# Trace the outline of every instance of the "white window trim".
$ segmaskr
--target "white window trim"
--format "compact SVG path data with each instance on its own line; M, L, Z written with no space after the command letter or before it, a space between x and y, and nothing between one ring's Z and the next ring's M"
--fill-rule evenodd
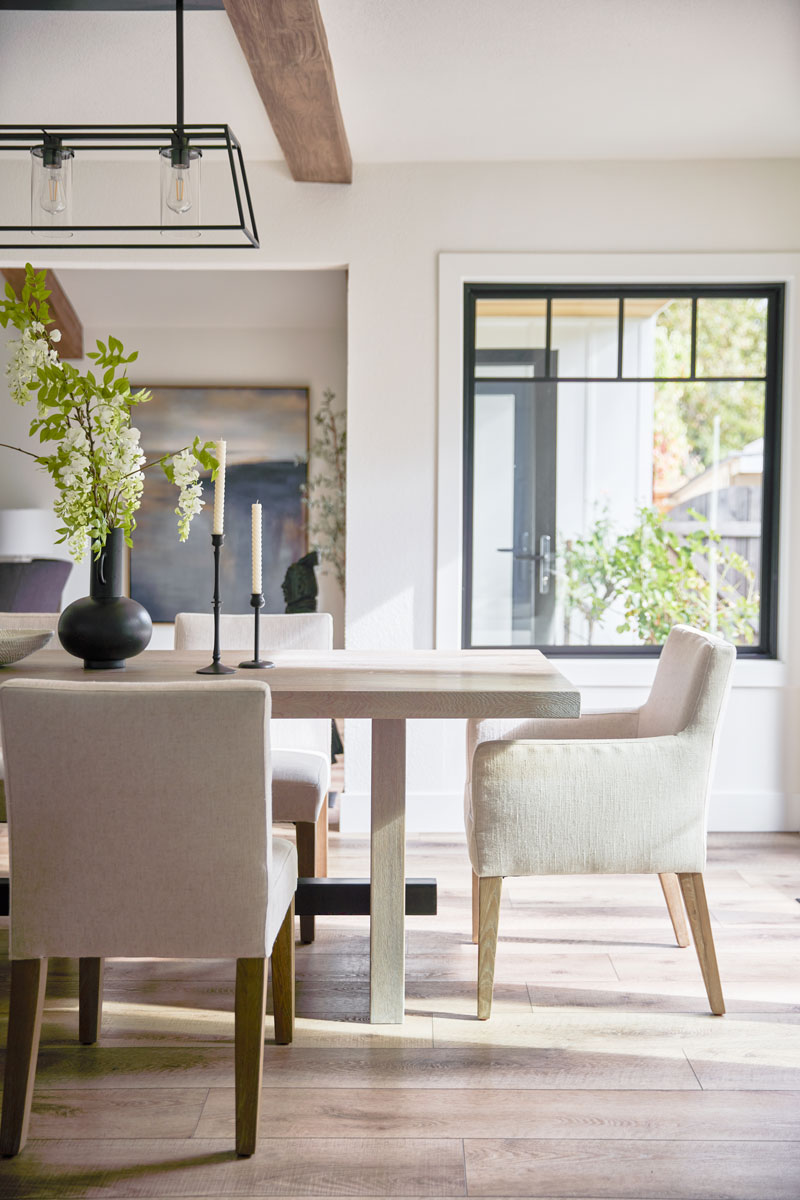
M790 640L790 572L800 574L800 563L789 562L790 526L800 523L800 514L791 520L800 501L800 487L791 491L792 464L800 462L800 446L793 447L794 430L800 436L800 423L790 419L797 388L793 348L800 338L794 288L800 269L800 254L665 254L443 253L439 254L438 406L435 646L444 649L461 648L462 583L464 284L490 282L557 284L605 283L610 285L664 283L686 284L784 282L786 286L786 326L784 339L781 498L781 522L779 542L778 661L741 660L736 669L736 686L785 686L790 658L798 660L790 675L800 679L800 654ZM648 683L656 664L625 656L623 651L617 659L558 656L567 674L578 684L634 686Z

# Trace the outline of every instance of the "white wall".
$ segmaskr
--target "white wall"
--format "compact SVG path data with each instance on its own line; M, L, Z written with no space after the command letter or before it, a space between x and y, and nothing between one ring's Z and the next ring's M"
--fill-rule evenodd
M348 403L349 428L347 638L352 647L424 647L433 645L437 613L437 487L444 504L459 505L458 484L437 462L437 403L449 398L438 393L437 256L442 252L581 252L611 255L641 251L663 256L665 274L670 274L670 255L797 250L800 162L761 160L757 162L685 162L358 166L352 188L293 183L282 165L254 164L248 172L264 241L259 252L87 252L82 264L175 262L200 266L349 266ZM749 728L780 730L760 747L758 736L732 746L731 776L740 790L720 811L716 827L769 828L792 820L785 798L799 789L778 738L796 697L799 647L785 624L782 653L788 664L769 706L756 694L741 699L749 715L765 715ZM409 739L410 822L442 827L460 821L459 792L463 771L463 736L456 724L413 722ZM365 729L348 728L346 825L365 824L369 783ZM799 554L782 564L791 585L784 599L784 614L800 601ZM800 449L795 440L785 447L786 478L799 475ZM136 187L136 169L119 167L107 186L119 197L122 180ZM793 374L784 404L791 413L798 391ZM788 486L785 531L798 494ZM80 264L66 252L53 251L52 261ZM769 804L761 804L755 791L758 783L769 793ZM16 168L4 167L9 185Z

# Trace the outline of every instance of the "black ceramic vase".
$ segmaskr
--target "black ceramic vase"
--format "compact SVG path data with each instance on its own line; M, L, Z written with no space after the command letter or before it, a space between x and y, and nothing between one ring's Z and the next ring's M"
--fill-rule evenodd
M73 602L62 612L58 626L58 635L62 645L70 654L84 659L84 668L96 670L125 668L125 660L142 652L148 646L152 633L151 618L143 606L122 594L122 579L124 536L122 529L113 529L108 535L105 547L91 565L91 595Z

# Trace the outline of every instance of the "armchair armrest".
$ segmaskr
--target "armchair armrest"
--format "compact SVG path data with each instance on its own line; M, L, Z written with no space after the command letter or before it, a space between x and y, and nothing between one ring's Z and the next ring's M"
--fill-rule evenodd
M468 721L467 741L468 769L478 745L488 741L507 741L523 739L574 739L578 740L597 739L628 739L637 737L640 709L587 711L577 718L478 719Z
M474 756L471 793L467 807L467 829L472 866L479 876L546 874L701 872L705 861L706 805L710 759L703 744L688 733L646 739L540 740L493 741L480 744Z

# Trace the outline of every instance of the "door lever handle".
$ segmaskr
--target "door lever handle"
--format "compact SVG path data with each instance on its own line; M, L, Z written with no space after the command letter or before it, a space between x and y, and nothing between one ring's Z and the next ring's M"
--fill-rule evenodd
M536 553L518 552L511 548L497 548L498 552L504 552L512 553L515 559L529 561L538 562L542 557L541 553Z
M550 587L551 563L551 539L549 535L542 535L539 540L539 554L535 557L539 560L538 577L538 588L539 594L544 595L549 593Z

